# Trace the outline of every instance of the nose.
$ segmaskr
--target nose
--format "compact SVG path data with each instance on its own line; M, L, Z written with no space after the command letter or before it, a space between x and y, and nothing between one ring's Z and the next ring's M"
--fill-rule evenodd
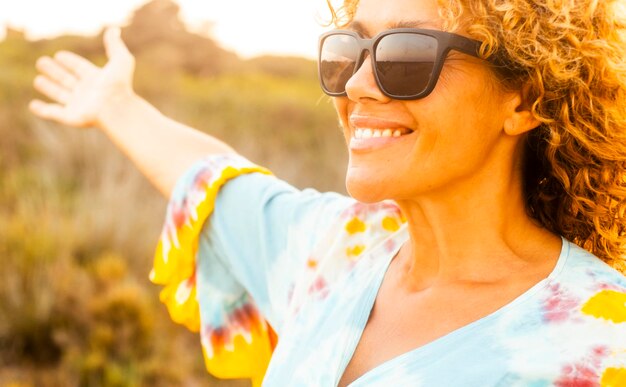
M391 100L391 99L383 94L377 85L370 55L368 55L364 60L360 67L347 82L345 87L348 98L355 102L364 102L368 101L387 102Z

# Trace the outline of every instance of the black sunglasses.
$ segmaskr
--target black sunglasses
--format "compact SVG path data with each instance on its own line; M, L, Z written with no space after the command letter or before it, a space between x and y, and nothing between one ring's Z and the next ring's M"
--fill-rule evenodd
M405 28L387 30L370 39L361 38L355 31L335 30L325 33L320 37L318 65L319 77L323 91L330 96L346 96L346 83L357 71L365 60L365 51L369 52L377 84L382 93L393 99L408 100L423 98L432 92L436 84L448 52L453 49L472 56L479 57L480 42L457 34L437 30Z

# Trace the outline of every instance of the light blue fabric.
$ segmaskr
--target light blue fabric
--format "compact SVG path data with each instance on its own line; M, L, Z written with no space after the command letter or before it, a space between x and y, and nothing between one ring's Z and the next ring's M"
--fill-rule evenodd
M204 227L198 253L198 296L203 320L219 326L219 303L226 299L247 301L251 298L278 333L279 340L264 381L264 386L336 386L351 358L367 320L388 265L408 236L406 223L394 231L389 231L400 217L393 203L362 204L341 195L310 190L300 191L271 176L252 174L235 178L224 186L218 196L214 213ZM555 268L548 277L497 311L429 343L379 365L353 382L350 386L541 386L598 385L607 369L626 369L626 323L583 313L583 306L601 292L611 291L611 298L626 294L626 278L586 251L563 239L563 246ZM617 306L609 312L616 316L626 312Z
M276 332L280 334L289 296L293 290L293 280L305 267L308 252L323 233L314 231L325 229L352 200L335 193L320 193L312 189L300 191L273 176L254 173L230 180L222 189L217 198L214 212L200 237L198 265L198 290L202 321L219 325L211 311L216 302L204 298L213 295L221 298L225 294L232 294L238 301L233 304L234 308L248 301L248 297L252 294L255 303ZM215 292L215 287L221 287L223 291ZM210 305L204 309L201 305Z

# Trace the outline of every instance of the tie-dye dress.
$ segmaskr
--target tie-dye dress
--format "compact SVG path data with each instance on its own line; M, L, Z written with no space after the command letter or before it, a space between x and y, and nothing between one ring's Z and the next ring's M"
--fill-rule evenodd
M275 386L336 386L359 341L388 265L408 236L407 226L397 206L392 201L366 205L343 195L296 189L238 155L213 155L199 161L179 179L167 209L166 219L150 279L165 286L160 295L173 320L199 332L208 371L221 378L251 378L254 385ZM355 380L350 386L626 386L626 277L586 251L563 239L561 255L549 276L495 312L381 364Z

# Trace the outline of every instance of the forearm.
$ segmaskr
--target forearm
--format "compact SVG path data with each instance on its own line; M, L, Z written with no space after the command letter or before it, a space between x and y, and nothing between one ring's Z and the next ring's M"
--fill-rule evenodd
M169 197L178 178L196 161L205 155L223 153L235 153L231 147L216 138L184 125L166 117L150 104L135 94L129 94L113 101L101 112L98 123L101 128L116 145L138 168L147 179L165 196Z

